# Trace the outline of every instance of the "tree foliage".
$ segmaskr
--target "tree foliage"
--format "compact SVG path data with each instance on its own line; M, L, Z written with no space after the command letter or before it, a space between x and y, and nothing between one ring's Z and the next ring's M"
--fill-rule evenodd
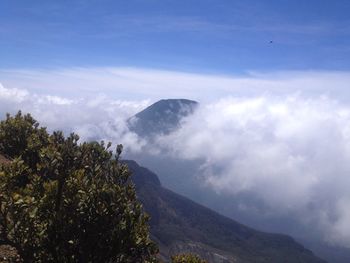
M141 205L136 199L135 189L129 178L130 174L126 166L117 161L123 147L118 146L114 158L109 144L93 142L80 144L78 135L74 134L65 137L61 131L50 134L43 128L28 114L23 116L20 112L13 117L7 114L6 120L0 122L0 152L12 160L8 165L0 165L0 241L16 248L24 262L155 262L156 245L149 239L148 218L143 212Z
M172 255L171 261L172 259L172 263L207 263L206 261L201 259L199 256L192 254L181 254L173 256Z

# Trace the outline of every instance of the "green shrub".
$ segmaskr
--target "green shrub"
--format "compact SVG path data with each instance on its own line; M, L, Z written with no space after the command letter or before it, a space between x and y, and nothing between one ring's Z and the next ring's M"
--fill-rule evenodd
M157 249L154 243L149 239L148 217L143 213L141 205L136 199L135 190L129 179L130 175L127 167L118 162L122 147L118 145L114 159L109 144L93 142L79 144L79 138L75 133L65 138L61 132L55 132L51 135L43 128L29 115L23 115L19 112L15 117L7 115L6 120L0 122L0 152L12 160L8 165L0 165L0 241L16 248L18 252L25 262L154 262Z
M206 261L202 260L199 256L192 254L181 254L173 256L172 255L171 261L172 259L172 263L207 263Z

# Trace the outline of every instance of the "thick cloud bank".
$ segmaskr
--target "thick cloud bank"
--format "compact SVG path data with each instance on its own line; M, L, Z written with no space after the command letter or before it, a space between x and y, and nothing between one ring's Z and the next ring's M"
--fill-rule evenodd
M233 196L244 193L251 194L265 205L265 212L272 217L289 216L301 224L321 233L324 239L334 244L350 247L350 106L328 97L295 95L291 93L275 96L254 94L247 97L234 97L223 99L201 105L194 115L186 119L179 130L169 135L161 137L151 144L128 130L125 120L148 105L150 101L122 101L103 96L87 99L79 99L39 94L24 90L0 86L0 112L2 117L7 112L14 113L19 109L30 113L50 130L59 129L69 132L74 131L80 134L83 140L102 139L125 144L127 151L136 152L149 151L154 154L166 152L185 159L202 160L198 178L208 186L219 193L225 193ZM246 209L254 209L254 204L241 204Z
M288 215L301 223L321 232L324 239L334 244L349 246L350 240L350 107L342 105L325 97L306 99L300 96L270 97L266 96L242 99L229 98L201 107L194 116L190 117L179 131L159 140L160 145L172 151L174 155L189 159L202 159L201 176L205 183L217 191L231 194L250 193L260 200L266 205L265 212L270 213L272 217Z

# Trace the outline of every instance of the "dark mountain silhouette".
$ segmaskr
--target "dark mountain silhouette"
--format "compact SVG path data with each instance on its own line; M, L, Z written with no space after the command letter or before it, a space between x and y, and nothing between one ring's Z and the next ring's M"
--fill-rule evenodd
M218 263L227 263L231 262L244 263L252 262L257 263L270 262L301 263L305 262L310 263L322 263L326 262L314 256L311 251L306 249L291 238L285 235L264 233L245 226L233 220L220 215L215 212L161 186L158 176L149 170L140 166L134 161L125 161L129 168L133 173L132 179L135 184L138 196L144 206L145 211L151 215L150 225L152 237L159 245L162 259L167 260L171 255L185 252L189 252L198 254L209 262ZM0 244L0 255L16 254L11 247L7 247ZM8 163L8 159L0 155L0 165Z
M193 113L198 105L199 104L195 101L184 99L168 99L164 100L161 100L153 104L129 119L128 124L130 130L143 137L151 137L155 135L163 134L167 134L173 131L178 128L181 123L181 119Z
M153 238L159 244L162 257L166 260L170 255L182 252L189 252L196 253L210 262L218 263L231 262L245 263L246 262L258 263L262 262L277 263L283 262L288 263L298 262L317 263L326 262L313 255L313 253L294 241L290 236L260 232L236 222L167 189L161 186L160 182L156 174L145 168L140 166L134 161L125 161L133 173L133 180L135 184L138 196L144 206L145 211L150 214L151 218L150 225Z

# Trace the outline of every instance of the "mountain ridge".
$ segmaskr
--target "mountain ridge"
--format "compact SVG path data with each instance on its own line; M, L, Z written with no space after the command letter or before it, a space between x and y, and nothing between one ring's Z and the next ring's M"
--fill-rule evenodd
M159 243L162 257L168 260L170 255L182 252L191 252L199 254L210 262L221 263L231 262L244 263L257 262L255 263L272 262L299 263L303 262L312 263L325 263L326 261L318 258L309 250L287 235L267 233L255 230L220 214L193 201L183 196L177 194L161 186L156 174L145 168L140 166L134 161L126 160L125 162L129 167L133 174L132 179L134 181L137 193L139 198L143 204L145 211L151 215L150 225L152 237Z
M276 262L295 263L326 263L312 254L312 252L296 242L290 237L285 235L265 233L243 225L210 209L172 191L162 187L158 176L148 169L139 165L134 161L126 160L122 163L126 163L133 174L132 178L139 199L142 203L145 211L151 215L150 228L152 239L158 243L160 248L160 258L167 262L171 255L187 252L198 254L211 263L261 263L272 263ZM0 154L0 164L5 164L11 161ZM5 255L11 250L1 246L1 255Z

